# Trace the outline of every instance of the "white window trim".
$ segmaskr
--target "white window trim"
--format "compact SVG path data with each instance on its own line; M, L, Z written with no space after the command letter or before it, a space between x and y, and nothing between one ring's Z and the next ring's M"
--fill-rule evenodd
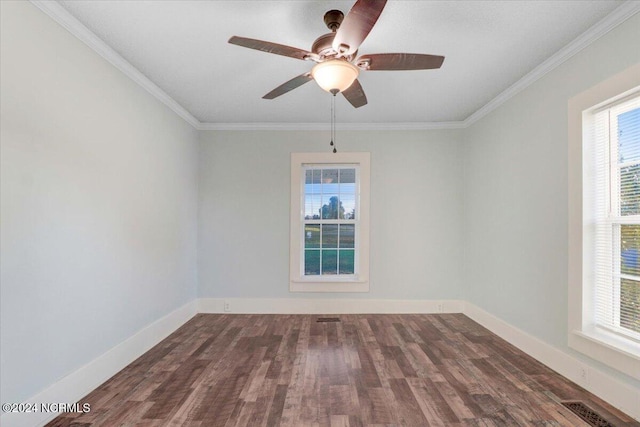
M290 246L290 292L369 292L369 228L370 216L369 212L370 204L370 153L291 153ZM360 184L357 205L359 209L358 264L358 277L348 278L342 276L324 277L320 281L317 276L312 277L306 277L301 274L302 252L302 220L303 214L302 191L302 167L306 164L358 164Z
M590 154L587 143L583 148L583 116L585 111L592 110L630 95L640 87L640 63L571 98L568 105L568 288L568 346L578 351L636 379L640 379L640 344L615 334L594 326L592 296L593 282L590 254L589 248L592 243L592 235L588 225L588 210L584 208L590 206L591 201L583 197L583 164Z

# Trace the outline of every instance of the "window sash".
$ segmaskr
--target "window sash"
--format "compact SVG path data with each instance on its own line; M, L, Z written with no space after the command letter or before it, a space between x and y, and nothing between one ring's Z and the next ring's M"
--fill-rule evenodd
M300 200L302 209L300 211L300 277L312 279L320 281L327 280L352 280L357 279L359 275L360 233L360 168L359 164L340 164L313 163L309 164L303 164L301 168L300 185ZM306 191L306 172L310 170L328 170L335 169L343 170L350 169L355 169L355 219L324 219L321 214L319 219L307 219L305 203L307 194ZM347 248L354 251L354 274L340 274L340 250L339 243L336 248L323 248L321 243L319 248L307 248L305 245L305 236L306 225L317 224L321 225L320 230L320 243L322 241L324 225L338 225L338 242L340 238L339 232L341 224L350 224L354 225L354 248ZM325 250L334 250L338 251L337 258L336 274L323 274L323 269L322 254L320 260L320 273L316 275L306 274L306 250L318 250L321 254Z
M623 336L628 339L640 341L640 333L625 327L621 324L621 316L630 314L627 309L623 314L621 294L623 280L640 282L640 276L622 273L621 268L622 255L621 250L622 239L621 232L623 225L640 225L640 215L621 215L621 171L625 168L640 164L640 159L619 163L618 116L626 112L640 107L640 97L598 111L594 115L594 130L596 176L595 189L596 218L595 231L595 262L594 321L596 326Z

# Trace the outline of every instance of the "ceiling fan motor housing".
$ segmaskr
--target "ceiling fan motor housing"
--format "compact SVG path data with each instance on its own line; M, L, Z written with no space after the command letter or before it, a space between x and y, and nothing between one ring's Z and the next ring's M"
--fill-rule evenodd
M331 32L323 35L317 38L314 42L311 48L312 52L318 55L323 59L335 57L337 53L333 48L332 44L336 34L335 32ZM350 55L345 57L346 60L351 61L357 55L357 51Z
M345 17L342 11L333 9L325 13L324 18L324 22L326 25L332 32L321 36L314 41L311 51L315 53L324 59L335 57L339 53L332 46L336 33ZM358 51L356 51L351 54L342 56L348 61L352 61L352 59L356 57Z

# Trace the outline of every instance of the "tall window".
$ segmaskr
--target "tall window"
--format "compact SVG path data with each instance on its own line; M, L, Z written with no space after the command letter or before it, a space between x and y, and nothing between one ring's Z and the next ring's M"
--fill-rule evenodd
M356 273L356 248L359 210L356 205L359 186L359 164L335 165L311 164L303 166L305 174L305 182L303 187L305 208L302 224L304 236L304 276L344 275L350 277Z
M568 99L568 346L633 378L640 380L640 153L640 64L635 64Z
M595 273L595 322L598 326L640 341L640 96L605 108L595 112L591 120L593 130L595 175L595 243L594 247Z
M290 290L295 291L324 292L366 292L369 288L368 280L369 250L368 246L369 202L369 153L293 153L291 165L291 246Z

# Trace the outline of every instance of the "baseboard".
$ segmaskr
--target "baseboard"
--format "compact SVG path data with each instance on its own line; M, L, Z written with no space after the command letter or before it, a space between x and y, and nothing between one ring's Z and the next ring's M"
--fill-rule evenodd
M158 343L197 314L197 302L193 300L145 327L137 333L79 369L64 377L41 392L24 401L30 403L72 403L76 402ZM33 413L4 413L0 418L0 424L5 427L28 427L41 426L55 418L60 413L31 412Z
M363 314L372 313L387 314L430 313L462 313L464 306L464 302L459 300L394 300L357 298L359 299L283 298L200 298L198 302L198 312L203 313L269 314Z
M466 301L463 313L470 318L552 369L634 418L640 421L640 390L623 383L603 372L527 333L511 325L505 321Z

